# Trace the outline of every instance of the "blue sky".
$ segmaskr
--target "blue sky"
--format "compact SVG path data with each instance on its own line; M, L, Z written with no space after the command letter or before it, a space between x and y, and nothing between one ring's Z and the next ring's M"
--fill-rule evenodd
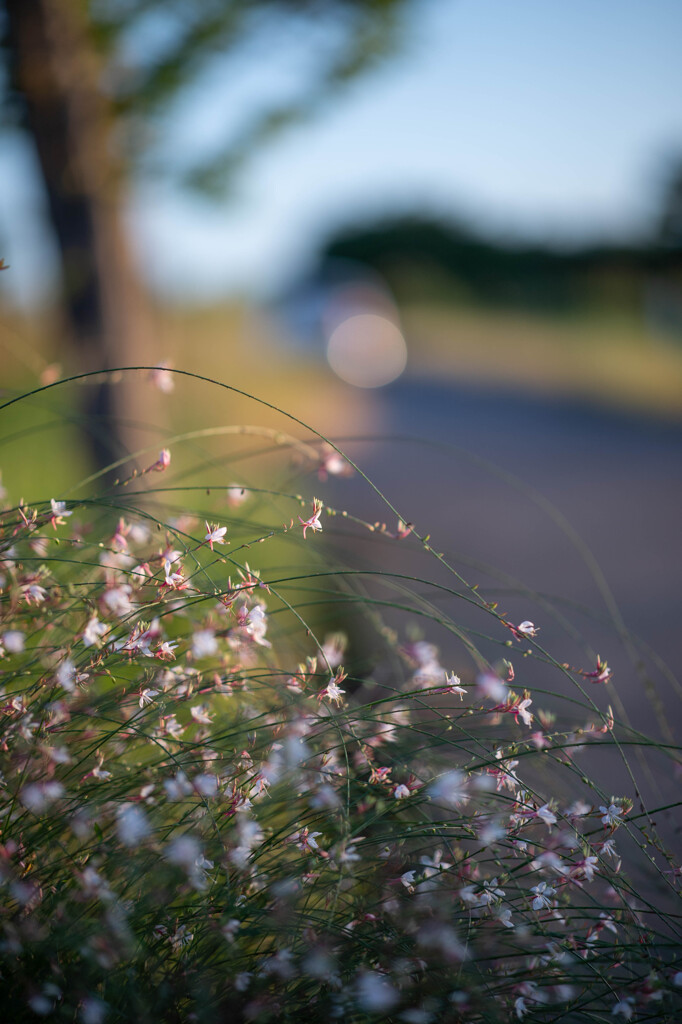
M130 225L141 257L155 286L165 293L188 298L218 299L235 292L268 293L300 266L334 227L406 209L420 209L443 217L463 215L493 230L526 232L538 237L572 240L601 233L619 238L647 227L667 161L682 150L682 4L677 0L576 0L560 3L549 0L433 0L413 8L403 49L377 69L357 80L316 118L286 133L251 160L238 179L232 201L216 207L152 181L137 190L130 208ZM260 92L281 88L287 73L286 62L249 62L247 57L218 65L162 126L168 154L211 146L228 95L234 109L246 109ZM0 196L0 235L22 297L31 299L51 278L50 249L40 223L40 200L31 184L31 158L14 139L0 141L5 185Z

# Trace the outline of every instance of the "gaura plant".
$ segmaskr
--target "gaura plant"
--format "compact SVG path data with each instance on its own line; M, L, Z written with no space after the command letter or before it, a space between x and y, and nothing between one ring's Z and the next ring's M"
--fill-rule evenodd
M571 669L542 647L537 620L512 621L386 502L396 526L367 522L320 499L325 478L357 471L340 450L309 430L304 439L249 429L275 460L255 486L226 451L208 495L173 472L183 439L114 468L118 478L97 490L91 478L66 496L5 497L0 519L1 823L0 996L4 1019L13 1021L160 1022L300 1021L503 1022L679 1021L682 1017L679 866L637 786L633 754L651 743L612 711L614 683L607 662ZM325 544L369 529L388 568L348 567ZM551 712L523 680L529 658L572 687L567 711ZM621 792L611 796L581 766L581 749L604 746L623 764ZM394 545L411 545L423 558L423 576L406 576L391 569ZM443 613L432 598L446 589L477 616L475 629ZM440 654L438 637L457 643L457 670ZM656 750L675 769L680 749L658 742ZM428 581L430 565L448 573L451 585ZM650 884L633 884L630 869L644 864ZM245 434L234 428L218 434L220 444ZM281 486L296 475L303 493Z

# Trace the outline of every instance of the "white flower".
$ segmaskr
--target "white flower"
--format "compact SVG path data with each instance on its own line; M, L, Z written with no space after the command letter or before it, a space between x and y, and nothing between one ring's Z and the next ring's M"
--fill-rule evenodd
M618 854L615 847L615 843L613 839L606 839L601 845L601 855L610 857L615 862L615 871L618 873L621 867L621 858Z
M151 688L146 688L141 691L138 704L140 708L152 704L155 696L158 695L159 691Z
M107 609L110 613L119 617L124 617L130 614L133 610L133 605L131 601L132 589L130 585L121 585L105 591L103 601Z
M172 568L173 563L167 559L164 563L164 585L170 589L187 589L187 585L184 577L182 571L175 572Z
M201 704L190 708L190 714L195 721L199 723L208 725L212 723L212 719L209 710L209 706L206 704Z
M318 693L318 699L336 702L339 706L343 701L343 696L346 691L339 687L336 679L332 679L323 690Z
M487 672L478 676L476 683L478 693L480 696L489 698L499 704L506 702L508 695L508 688L497 675L491 672Z
M73 692L75 688L76 676L76 667L72 660L67 657L59 666L55 675L57 682L62 688L68 692Z
M586 880L591 882L594 878L595 873L598 868L598 857L592 855L586 856L580 867Z
M46 601L47 593L46 588L34 582L23 584L21 587L22 593L28 605L32 603L38 605Z
M326 636L322 645L321 652L327 664L330 669L335 669L342 663L344 654L347 646L347 637L341 633L334 633Z
M459 897L465 904L474 908L480 906L479 896L475 891L471 884L460 889L458 892Z
M81 1024L104 1024L107 1012L107 1005L103 1002L95 997L91 996L86 996L83 1000L80 1007L80 1020Z
M26 808L34 813L38 814L45 810L52 802L62 796L64 792L64 788L62 784L53 780L47 782L28 785L21 790L19 794L19 798Z
M218 644L213 630L209 629L203 629L194 633L192 640L192 651L194 658L199 659L217 654Z
M461 679L453 672L449 677L446 672L446 678L447 692L460 695L460 700L462 700L467 691L464 687L461 686Z
M619 1015L623 1016L625 1020L631 1020L633 1013L633 1009L635 1002L634 997L628 996L620 1000L612 1007L611 1014L613 1016Z
M525 636L532 637L536 636L539 631L539 627L536 627L531 621L525 620L519 624L516 628L518 632Z
M556 816L547 803L536 809L535 816L544 822L549 827L557 822Z
M463 772L454 769L437 778L429 789L430 795L435 799L447 805L456 807L468 801L468 794L466 786L467 778Z
M164 857L171 863L182 867L188 870L192 870L202 856L201 848L199 843L194 837L185 835L176 838L170 843L165 852Z
M577 800L566 810L566 817L571 818L578 818L586 816L592 810L592 806L581 800Z
M444 871L447 871L452 865L451 863L442 861L443 853L442 849L437 849L432 858L426 855L420 856L420 863L425 866L423 873L425 879L428 879Z
M271 647L270 642L265 639L268 624L266 613L261 605L256 605L249 612L245 629L247 633L255 643L265 647Z
M555 851L547 850L542 853L531 862L531 867L535 870L546 870L558 875L565 875L569 873L570 868L566 866L562 859Z
M169 941L172 947L173 951L177 952L193 940L193 933L188 929L186 925L179 925L176 929L173 935L169 936Z
M515 706L514 710L515 716L520 717L526 726L530 726L533 720L533 716L527 709L532 703L531 699L527 698Z
M192 786L186 776L183 772L179 772L174 777L163 781L163 785L167 795L168 799L175 801L181 799L185 796L189 795L193 790Z
M414 685L425 688L438 684L447 673L438 660L438 649L435 645L422 641L418 641L409 648L409 653L414 657L418 664L418 668L413 677Z
M492 880L483 882L484 891L479 896L479 901L481 905L491 905L499 903L505 895L505 891L498 886L498 878L494 877Z
M175 659L175 651L178 646L178 642L164 641L156 648L155 657L164 660L168 659L171 660Z
M395 990L385 977L375 972L366 972L359 976L356 985L356 996L358 1004L363 1011L374 1013L385 1013L393 1007L398 1000L398 996Z
M193 777L192 784L197 793L202 796L207 798L216 796L218 789L218 781L215 775L211 775L203 773Z
M127 802L118 809L117 814L116 830L119 840L124 846L131 847L138 846L151 832L151 827L146 815L140 807Z
M221 933L228 942L233 943L237 932L241 926L241 922L237 919L229 919L221 928Z
M524 997L518 997L514 1004L517 1018L520 1020L529 1012L529 1010L525 1003Z
M505 908L499 907L495 909L494 916L504 927L513 929L515 926L511 918L511 909L507 907Z
M217 543L221 544L225 544L225 535L227 531L227 527L223 527L213 526L206 522L206 526L207 532L203 540L208 543L213 551L213 544Z
M417 942L420 947L435 950L450 963L460 963L468 958L468 951L459 938L455 929L443 923L432 921L426 923L421 927L417 936ZM434 1019L431 1014L412 1018L407 1018L403 1012L400 1018L402 1020L414 1021L414 1024L426 1024Z
M602 805L599 806L599 810L602 815L601 821L606 827L613 826L617 826L621 823L622 809L613 803L611 803L608 808Z
M414 892L415 870L411 870L402 874L400 878L401 883L407 888L409 892Z
M408 787L404 784L400 784L395 787L393 795L396 800L404 799L410 796L410 791Z
M52 513L51 520L54 525L64 523L64 517L71 516L74 512L67 510L65 501L56 501L55 499L51 499L50 504Z
M506 830L498 823L494 821L488 821L478 831L478 837L481 843L485 846L492 846L506 835Z
M109 631L109 627L105 624L99 621L98 617L95 613L90 619L83 633L82 638L83 642L86 647L93 646L99 646L99 639Z
M551 899L556 894L556 890L543 881L531 888L531 892L535 894L532 903L533 910L551 909Z
M23 632L16 630L10 630L3 634L2 640L7 651L11 653L20 653L24 651L25 647L25 638Z

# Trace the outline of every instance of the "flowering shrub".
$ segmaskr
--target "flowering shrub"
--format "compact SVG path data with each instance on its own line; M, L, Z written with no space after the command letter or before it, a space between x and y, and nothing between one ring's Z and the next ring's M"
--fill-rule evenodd
M458 1022L642 1020L671 1021L682 1019L678 867L660 839L650 812L636 806L633 777L624 772L622 793L610 797L582 773L575 756L584 743L639 744L641 738L587 701L592 723L556 721L514 675L511 651L492 663L461 633L475 669L459 676L445 668L432 640L399 636L380 619L381 602L357 592L376 628L373 672L356 678L342 666L354 638L330 633L317 638L306 617L307 602L287 597L287 573L258 571L241 556L258 541L284 544L305 577L309 554L341 520L314 495L281 497L291 514L263 525L257 495L229 479L210 515L160 506L157 473L172 473L167 449L100 499L49 500L5 506L0 522L2 699L0 726L2 784L0 990L5 1020L116 1021L352 1021ZM538 644L539 627L527 620L514 625L469 587L467 593L503 644L523 645L580 685L581 674L555 664ZM379 523L366 526L442 561L409 523L390 531ZM634 889L626 867L643 849L653 880L651 890ZM334 449L318 449L320 476L352 469ZM601 661L581 678L610 686L608 665Z

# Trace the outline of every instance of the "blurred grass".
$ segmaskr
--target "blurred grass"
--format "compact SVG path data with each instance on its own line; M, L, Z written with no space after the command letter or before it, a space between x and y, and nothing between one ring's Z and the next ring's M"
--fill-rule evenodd
M574 397L624 410L675 418L682 416L682 342L658 334L638 318L586 312L566 318L508 312L415 306L403 310L403 321L410 344L410 371L457 380Z
M682 417L682 345L658 335L639 318L585 312L565 317L421 304L403 309L403 323L410 350L408 373L550 395L571 396L620 409L673 418ZM140 364L168 361L174 366L223 381L292 412L330 436L381 432L380 409L371 392L350 387L335 378L323 359L322 342L317 359L294 350L275 322L240 303L218 307L157 310L147 351L140 354ZM88 471L78 432L78 388L59 388L5 411L0 422L0 467L13 496L44 498L58 495ZM142 374L135 375L133 405L135 446L155 448L173 434L250 423L296 433L296 429L276 412L214 388L183 379L171 395L160 395ZM60 351L50 319L30 320L5 312L0 315L0 378L5 396L35 387L49 366L59 363L61 376L79 372L78 361ZM199 444L190 458L200 460Z
M223 382L270 402L331 434L370 433L376 426L373 405L367 394L347 387L322 365L295 354L280 341L264 319L245 306L237 305L197 310L157 310L146 351L139 353L139 365L153 365L160 362ZM0 422L0 469L13 497L55 498L88 472L77 425L80 385L66 385L2 411ZM131 394L126 405L131 411L130 447L155 449L166 445L170 436L198 430L212 431L238 424L254 424L300 435L304 432L275 411L228 392L185 378L178 378L173 393L162 395L149 382L147 373L131 374ZM58 365L57 379L82 371L77 359L59 349L49 318L31 320L6 312L0 314L0 391L5 398L39 387L42 375ZM199 463L210 449L209 442L189 445L185 459Z

